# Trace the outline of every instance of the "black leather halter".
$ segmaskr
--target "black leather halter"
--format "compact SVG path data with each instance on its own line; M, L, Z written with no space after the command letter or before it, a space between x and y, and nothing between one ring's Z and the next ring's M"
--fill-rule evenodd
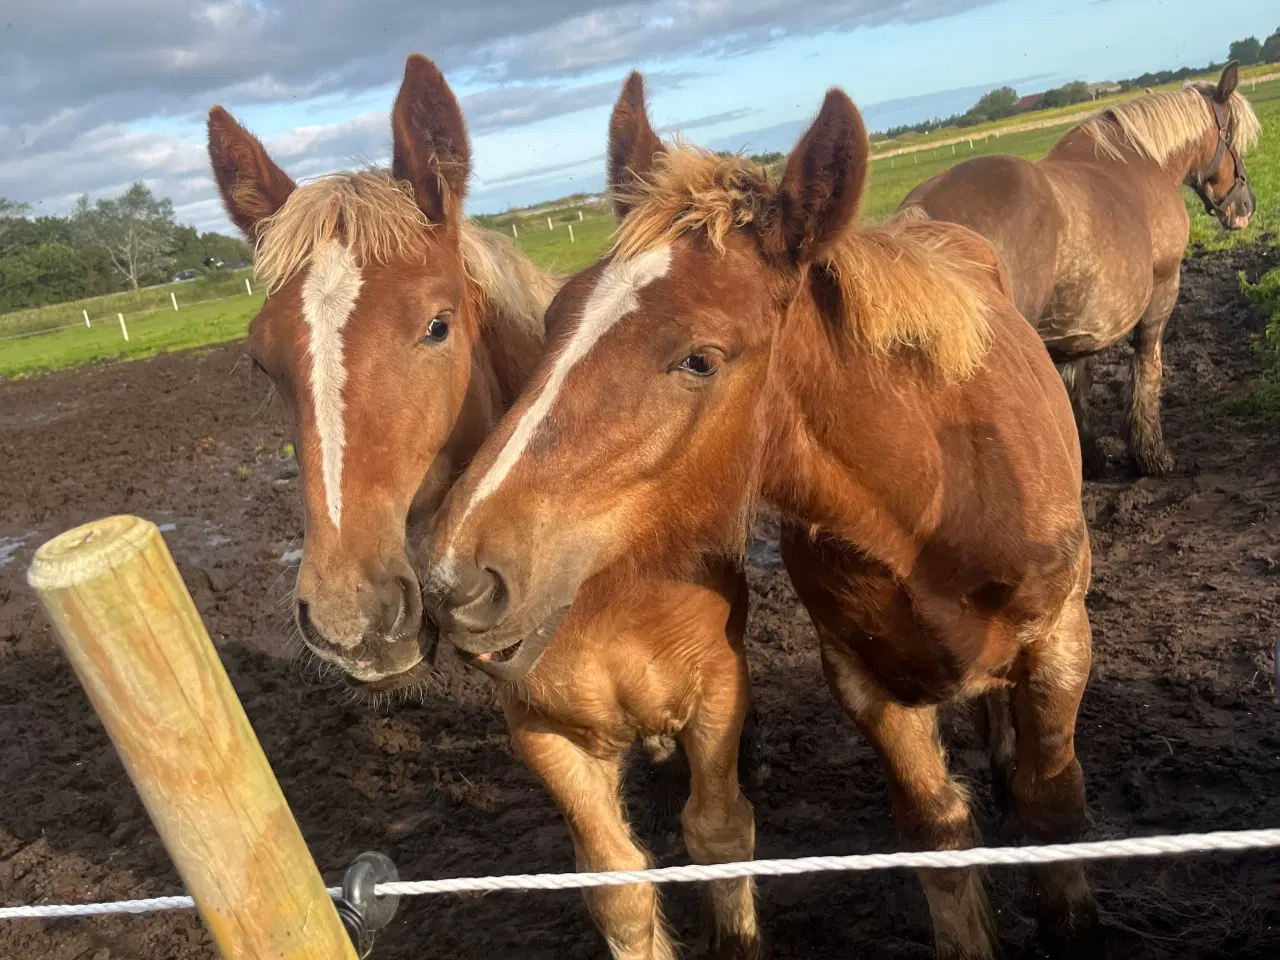
M1235 146L1230 140L1227 134L1229 109L1228 105L1220 103L1210 94L1203 94L1210 105L1217 128L1217 144L1212 159L1205 165L1196 170L1191 180L1190 185L1202 201L1206 213L1225 221L1226 216L1225 209L1241 190L1250 190L1247 171ZM1209 193L1205 180L1218 167L1224 152L1230 153L1234 164L1235 178L1231 187L1221 199L1215 201Z

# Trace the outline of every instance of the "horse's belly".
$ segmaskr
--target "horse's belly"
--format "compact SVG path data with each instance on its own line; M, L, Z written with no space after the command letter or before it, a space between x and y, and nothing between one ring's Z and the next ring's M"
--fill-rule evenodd
M1129 333L1144 314L1151 297L1153 281L1150 271L1136 272L1095 267L1082 273L1069 272L1056 284L1048 306L1037 325L1037 330L1053 358L1058 362L1099 352L1115 344Z

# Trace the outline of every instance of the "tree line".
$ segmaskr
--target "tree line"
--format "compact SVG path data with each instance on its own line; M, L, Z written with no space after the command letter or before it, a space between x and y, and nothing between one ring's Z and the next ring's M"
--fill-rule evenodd
M923 134L946 127L967 127L1008 117L1019 112L1055 108L1093 99L1093 90L1085 81L1074 81L1046 91L1036 101L1019 108L1021 101L1014 87L1004 86L986 93L967 111L944 118L935 118L917 123L900 125L873 135L873 139L889 139L909 133ZM1280 27L1263 41L1252 36L1229 44L1228 60L1236 60L1242 65L1280 62ZM1220 70L1226 63L1211 63L1203 67L1185 67L1177 70L1150 72L1115 83L1118 92L1157 86Z
M0 197L0 313L124 291L166 281L177 271L189 269L208 271L220 263L251 260L251 252L244 240L177 224L171 200L156 197L144 183L135 183L119 196L91 201L83 195L69 216L32 216L30 206Z

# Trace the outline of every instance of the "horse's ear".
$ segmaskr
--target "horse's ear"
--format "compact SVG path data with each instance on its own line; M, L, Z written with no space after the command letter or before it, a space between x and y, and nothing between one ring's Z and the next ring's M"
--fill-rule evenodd
M295 188L294 181L274 163L259 140L239 125L222 106L214 106L207 117L208 149L213 174L229 217L251 242L256 241L258 223L278 211Z
M1217 86L1215 98L1219 103L1227 103L1239 84L1239 61L1232 60L1224 68Z
M766 229L765 243L770 252L790 255L797 264L812 262L855 222L868 171L869 144L863 120L849 97L841 90L833 87L827 94L818 116L791 153L774 199L775 209Z
M610 118L607 166L607 175L615 212L618 218L624 218L631 207L626 199L627 190L650 173L656 159L663 151L662 143L652 129L647 113L643 76L634 70L628 77Z
M407 59L403 81L392 112L393 152L392 175L411 184L418 205L431 223L445 223L460 216L471 166L471 149L460 107L444 76L431 60L420 54L412 54Z

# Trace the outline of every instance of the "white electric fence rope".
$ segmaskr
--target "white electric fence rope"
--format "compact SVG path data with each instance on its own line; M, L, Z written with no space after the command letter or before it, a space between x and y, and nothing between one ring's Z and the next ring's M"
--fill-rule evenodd
M642 883L701 882L756 876L783 876L818 872L896 869L933 869L1000 866L1019 866L1067 861L1166 856L1228 851L1234 852L1280 847L1280 829L1258 829L1036 846L987 848L947 851L919 851L747 861L712 865L691 865L616 872L520 875L385 883L376 886L376 894L416 895L531 890L563 890ZM10 907L0 908L0 920L138 913L195 907L191 897L174 896L112 903ZM340 887L327 890L334 897L341 894Z

